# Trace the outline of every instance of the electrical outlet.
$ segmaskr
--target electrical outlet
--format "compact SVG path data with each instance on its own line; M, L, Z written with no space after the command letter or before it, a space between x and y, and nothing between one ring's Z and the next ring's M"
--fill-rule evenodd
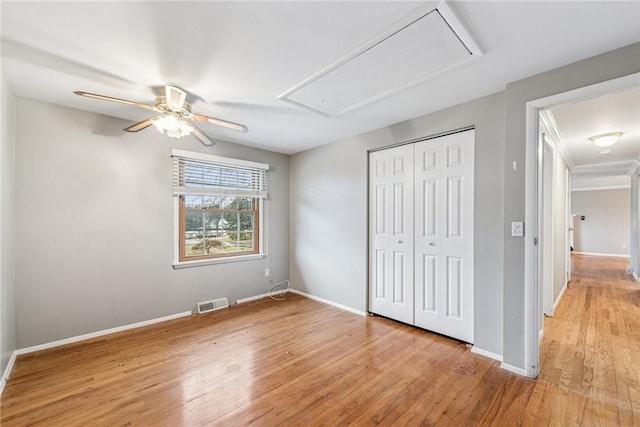
M623 249L626 249L627 248L627 244L625 243L623 243L622 246Z
M511 225L511 236L514 237L523 237L524 235L523 222L512 222Z
M264 277L270 277L270 270L269 268L265 268L264 275Z

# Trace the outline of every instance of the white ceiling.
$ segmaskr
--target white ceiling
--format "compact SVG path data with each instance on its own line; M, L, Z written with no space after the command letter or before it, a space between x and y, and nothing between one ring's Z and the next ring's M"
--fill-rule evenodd
M628 173L636 161L640 160L640 85L619 92L552 108L551 112L556 123L561 145L574 178L574 186L595 186L600 178L618 176L617 182L610 179L606 182L628 183ZM615 144L606 148L597 147L587 138L608 132L622 132L623 134Z
M18 95L135 121L147 118L147 112L133 107L74 96L72 92L77 89L151 104L158 87L170 82L188 91L195 111L248 125L250 131L244 135L208 124L201 126L211 137L286 153L293 153L352 136L503 90L506 83L640 41L640 1L501 2L459 1L447 2L485 55L435 75L414 86L339 115L328 118L276 98L416 13L437 6L436 2L365 1L283 2L19 2L1 1L2 68L13 92Z

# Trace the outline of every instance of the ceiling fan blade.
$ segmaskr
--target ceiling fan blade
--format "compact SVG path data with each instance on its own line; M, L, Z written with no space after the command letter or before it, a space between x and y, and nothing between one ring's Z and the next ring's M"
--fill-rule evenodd
M248 128L244 125L216 118L198 114L194 114L193 117L196 121L209 123L212 124L245 133L248 132Z
M198 138L201 143L206 146L212 146L216 144L216 142L209 137L199 128L192 123L191 126L193 126L192 135L193 135L197 138Z
M153 124L152 121L157 119L160 117L156 116L154 117L148 118L139 122L135 123L128 127L122 130L129 132L137 132L141 130L145 129Z
M148 105L136 102L122 99L113 97L106 96L92 93L80 91L73 91L77 95L97 99L120 103L137 107L153 111L155 111L153 106Z

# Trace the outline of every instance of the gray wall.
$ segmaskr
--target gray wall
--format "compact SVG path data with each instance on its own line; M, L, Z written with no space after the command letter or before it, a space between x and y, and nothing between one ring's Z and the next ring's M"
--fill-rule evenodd
M367 307L367 151L472 125L476 126L475 161L475 344L478 348L502 355L502 245L503 223L502 213L504 113L503 92L342 141L293 155L291 159L291 271L292 287L364 311Z
M161 135L153 129L131 134L121 131L129 122L18 97L16 116L16 245L16 313L17 347L21 348L191 310L198 301L228 296L231 304L238 299L264 293L271 286L264 276L265 259L204 266L176 270L172 269L173 251L173 210L171 149L176 148L267 163L271 165L270 182L270 229L269 257L272 280L286 279L289 272L289 156L222 142L211 148L204 147L194 138L173 139Z
M3 75L0 72L0 116L1 120L0 151L0 378L4 373L12 354L16 347L15 330L15 305L14 236L14 137L15 121L15 98L12 94Z
M629 189L611 189L609 190L577 191L572 193L572 212L578 216L575 221L575 252L597 253L619 255L629 255L631 197ZM582 215L586 216L584 222L580 219Z
M510 236L510 222L524 220L525 216L526 105L528 101L534 100L635 73L640 71L640 42L632 45L546 72L507 85L505 95L505 134L504 179L504 248L504 313L503 317L504 331L504 343L503 362L526 371L525 339L527 332L525 328L525 245L525 239ZM517 161L520 166L516 172L512 170L512 161Z

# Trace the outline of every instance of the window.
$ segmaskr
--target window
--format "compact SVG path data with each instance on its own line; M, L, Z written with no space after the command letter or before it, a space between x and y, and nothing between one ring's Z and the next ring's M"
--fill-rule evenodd
M174 150L173 154L174 170L173 185L176 202L177 226L176 264L199 264L214 260L244 259L248 256L262 255L262 236L261 231L263 200L266 196L266 172L269 166L265 164Z

